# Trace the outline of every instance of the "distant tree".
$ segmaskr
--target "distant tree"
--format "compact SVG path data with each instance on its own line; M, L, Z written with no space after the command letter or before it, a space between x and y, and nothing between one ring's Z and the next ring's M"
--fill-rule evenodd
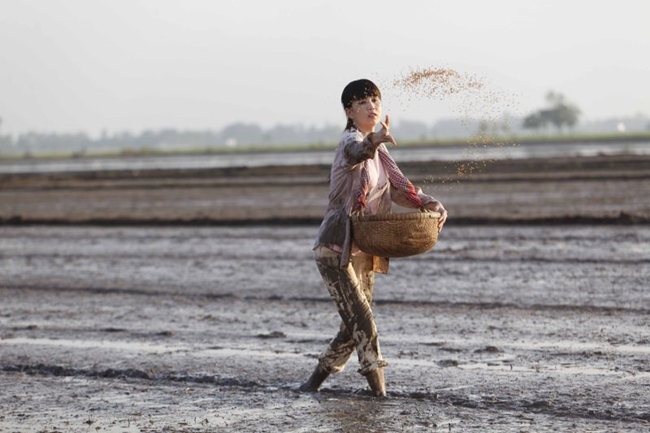
M10 149L12 145L12 141L10 136L8 136L2 135L1 130L0 131L0 154L4 151L6 151ZM2 119L0 116L0 129L2 125Z
M565 126L570 129L576 125L579 119L581 113L580 109L571 103L567 102L563 94L549 91L546 96L546 100L550 108L537 110L524 118L522 126L526 129L536 129L545 128L551 124L561 132Z
M221 132L221 135L227 140L234 139L237 143L244 144L254 144L264 142L264 133L262 129L259 125L247 123L238 122L227 125Z
M505 134L509 133L510 130L508 125L505 122L501 125L497 122L493 120L488 120L484 119L479 121L477 130L476 135L483 138L483 140L492 140L501 134L501 130Z

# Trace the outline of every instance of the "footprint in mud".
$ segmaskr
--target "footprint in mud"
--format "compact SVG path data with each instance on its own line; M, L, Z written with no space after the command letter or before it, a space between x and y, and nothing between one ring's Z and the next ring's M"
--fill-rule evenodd
M437 364L441 367L445 368L450 367L458 367L459 365L459 361L455 360L448 359L444 360L440 360Z
M263 334L259 334L258 333L257 338L265 339L286 338L287 334L281 331L274 331L269 333Z
M478 349L475 350L474 353L500 353L501 351L498 347L494 346L486 346L486 347Z

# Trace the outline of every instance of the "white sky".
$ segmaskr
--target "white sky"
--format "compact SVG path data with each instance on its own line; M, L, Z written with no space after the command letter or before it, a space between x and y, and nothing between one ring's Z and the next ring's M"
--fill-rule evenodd
M321 126L326 123L345 125L339 97L343 87L351 80L364 77L383 85L414 68L446 67L484 79L497 95L507 95L515 103L506 109L517 116L542 107L547 90L559 91L583 110L583 120L650 113L650 0L587 1L569 0L403 0L399 1L297 0L0 0L0 132L15 134L30 130L65 132L83 131L91 134L164 128L217 130L234 121L252 122L267 127L280 123ZM431 123L474 106L473 101L456 102L421 99L407 105L395 90L384 88L384 111L394 120L419 120ZM476 103L485 112L485 100ZM494 106L491 115L505 108Z

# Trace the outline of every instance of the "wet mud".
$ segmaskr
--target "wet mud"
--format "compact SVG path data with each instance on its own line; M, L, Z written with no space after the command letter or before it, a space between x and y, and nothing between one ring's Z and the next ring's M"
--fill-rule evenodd
M547 169L545 181L500 182L497 177L533 178L534 171L521 169L485 175L485 182L432 183L446 195L451 217L433 251L418 256L392 260L389 275L378 275L373 306L385 359L388 399L371 398L354 360L313 395L296 391L313 369L318 354L337 331L340 319L314 265L311 248L317 227L316 212L322 202L319 173L313 171L315 189L303 185L281 195L256 193L240 195L246 182L259 182L260 173L224 181L193 173L166 181L148 174L126 181L103 174L92 179L4 178L0 208L5 222L0 228L0 431L7 432L385 432L408 431L574 432L647 431L650 427L650 226L646 224L648 183L642 166L625 170L602 167L595 170ZM209 214L192 198L219 203ZM308 204L298 213L289 211L303 199ZM281 213L284 198L294 204ZM303 209L313 205L314 216ZM257 224L246 223L257 214Z

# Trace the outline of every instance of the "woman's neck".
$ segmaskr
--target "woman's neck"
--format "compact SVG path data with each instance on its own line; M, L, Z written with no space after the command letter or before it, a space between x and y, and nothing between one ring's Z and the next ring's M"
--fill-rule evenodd
M359 127L355 124L353 124L353 127L362 133L364 136L370 134L368 133L374 132L374 127L370 129L366 128L367 129L363 129Z

